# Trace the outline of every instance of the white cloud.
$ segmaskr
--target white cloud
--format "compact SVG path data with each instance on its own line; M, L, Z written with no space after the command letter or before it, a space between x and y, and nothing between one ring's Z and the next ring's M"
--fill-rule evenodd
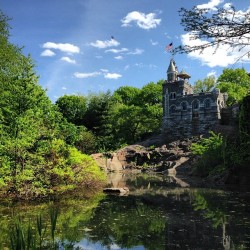
M76 78L88 78L95 77L101 74L100 72L96 72L86 73L75 72L74 75Z
M68 57L62 57L61 60L69 63L74 64L76 63L76 61Z
M138 49L136 49L133 51L127 53L127 54L134 55L139 55L143 53L145 51L141 49L136 48Z
M118 60L122 60L123 58L124 57L120 55L115 57L114 58Z
M67 90L67 88L66 87L62 87L62 90Z
M229 10L231 9L232 5L231 3L225 3L223 7L224 9Z
M162 19L155 19L156 15L155 13L151 13L147 14L141 12L135 11L131 11L133 12L128 13L126 17L125 17L121 20L122 24L122 27L126 27L131 26L131 23L136 23L137 26L143 29L147 29L146 30L150 29L155 28L160 24L161 20Z
M99 75L101 75L105 77L103 78L110 79L117 79L123 76L117 73L109 73L109 70L105 69L100 69L100 71L97 71L89 73L85 73L75 72L74 75L76 78L88 78L95 77Z
M44 50L41 54L41 56L50 57L54 56L55 54L52 50L48 49Z
M217 49L214 47L209 47L203 50L202 53L199 51L195 51L188 54L191 58L200 60L201 61L203 65L208 65L209 67L213 67L217 66L226 67L231 64L233 64L242 53L243 51L239 52L238 50L232 51L231 47L228 45L220 45ZM195 46L207 43L207 42L203 40L197 39L196 40L190 39L190 35L188 33L181 36L182 41L183 45Z
M208 74L207 72L207 77L213 76L216 77L217 72L214 70L210 71Z
M111 47L118 46L120 44L117 40L113 39L109 39L111 40L100 41L102 40L97 40L94 42L90 43L91 46L96 47L101 49Z
M107 73L103 75L105 76L104 77L108 79L117 79L121 77L122 77L122 75L115 73Z
M108 70L106 69L99 69L103 72L108 72Z
M57 49L63 52L72 53L79 53L80 51L79 47L76 46L72 44L66 43L59 43L48 42L44 43L42 47L48 49Z
M107 52L111 52L116 54L119 53L123 53L128 51L128 49L126 48L122 48L120 49L109 49L104 51Z
M216 10L216 6L217 6L225 1L223 0L210 0L208 3L195 6L199 9L207 9Z

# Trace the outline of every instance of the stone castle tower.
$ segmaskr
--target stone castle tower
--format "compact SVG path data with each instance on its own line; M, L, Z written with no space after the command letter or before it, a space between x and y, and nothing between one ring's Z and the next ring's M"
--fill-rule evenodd
M222 94L219 89L215 88L210 92L203 92L196 94L193 93L193 88L188 81L190 77L187 73L182 70L179 73L174 59L171 59L167 72L167 79L163 85L163 132L167 134L169 137L178 138L188 137L193 135L206 134L218 123L221 118L221 109L225 107L225 103L227 98L227 94Z

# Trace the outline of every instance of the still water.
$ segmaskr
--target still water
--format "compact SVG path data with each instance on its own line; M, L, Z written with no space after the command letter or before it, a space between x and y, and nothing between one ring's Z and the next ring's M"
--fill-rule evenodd
M117 187L129 187L130 191L127 195L119 196L100 193L83 198L63 197L56 201L48 201L44 203L32 204L1 202L0 209L1 218L0 223L0 249L14 249L21 233L27 248L28 242L32 242L34 249L77 249L81 250L122 249L135 249L139 250L148 249L152 250L183 249L250 249L250 192L244 191L230 191L208 188L182 188L172 177L160 175L132 174L116 174L109 176L110 186ZM56 224L53 231L52 215L59 208L56 220Z

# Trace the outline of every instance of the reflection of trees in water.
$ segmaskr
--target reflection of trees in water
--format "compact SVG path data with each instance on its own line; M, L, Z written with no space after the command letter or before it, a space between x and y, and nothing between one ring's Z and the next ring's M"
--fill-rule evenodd
M215 198L214 194L207 192L195 192L195 198L193 204L195 211L201 210L205 218L209 219L212 223L213 227L216 228L220 227L222 230L222 243L225 250L243 249L247 249L247 246L244 246L244 244L239 244L236 247L230 235L232 230L230 226L231 222L235 222L242 219L240 215L234 217L227 215L229 211L228 210L227 204L229 200L222 196ZM234 235L234 238L241 237L240 232L235 233L235 231L231 233ZM235 241L237 240L239 239L235 239Z
M89 226L96 225L91 232L91 236L90 240L95 241L100 241L105 246L110 247L114 242L121 247L128 248L135 246L143 245L147 249L163 249L164 241L165 220L161 211L144 204L142 200L131 196L125 197L119 197L109 196L105 202L95 210L95 213L93 217L89 222Z
M157 184L157 178L151 175L149 179L142 176L131 181L136 182L138 189L131 191L128 197L108 196L102 194L86 199L75 199L65 198L57 203L52 203L60 207L60 212L55 233L55 238L61 242L65 249L71 249L84 239L91 244L100 243L107 248L116 245L120 247L128 248L141 245L148 249L158 250L169 249L221 249L224 243L224 249L233 249L232 240L233 238L235 249L247 249L248 245L240 247L242 242L247 241L247 220L244 225L239 223L243 217L247 217L247 207L238 205L248 203L245 201L235 200L231 194L209 190L174 188L166 188L161 184ZM44 224L48 223L49 217L48 212L50 204L45 203L35 206L27 206L14 207L10 212L10 206L4 207L0 206L0 213L3 215L0 223L0 248L2 250L8 240L9 229L13 221L14 215L20 216L25 226L29 224L29 219L33 224L37 215L41 213ZM232 210L238 211L232 214L228 212Z

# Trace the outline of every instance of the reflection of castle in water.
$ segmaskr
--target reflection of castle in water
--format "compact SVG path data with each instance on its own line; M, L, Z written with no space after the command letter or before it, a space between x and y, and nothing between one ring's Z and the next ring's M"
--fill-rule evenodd
M198 134L205 134L215 126L221 118L221 110L225 107L225 103L227 98L227 94L222 94L219 89L215 88L210 92L202 92L195 95L193 88L188 81L190 77L187 73L182 70L179 74L175 61L171 59L167 72L167 79L163 85L163 131L174 137L187 137Z

